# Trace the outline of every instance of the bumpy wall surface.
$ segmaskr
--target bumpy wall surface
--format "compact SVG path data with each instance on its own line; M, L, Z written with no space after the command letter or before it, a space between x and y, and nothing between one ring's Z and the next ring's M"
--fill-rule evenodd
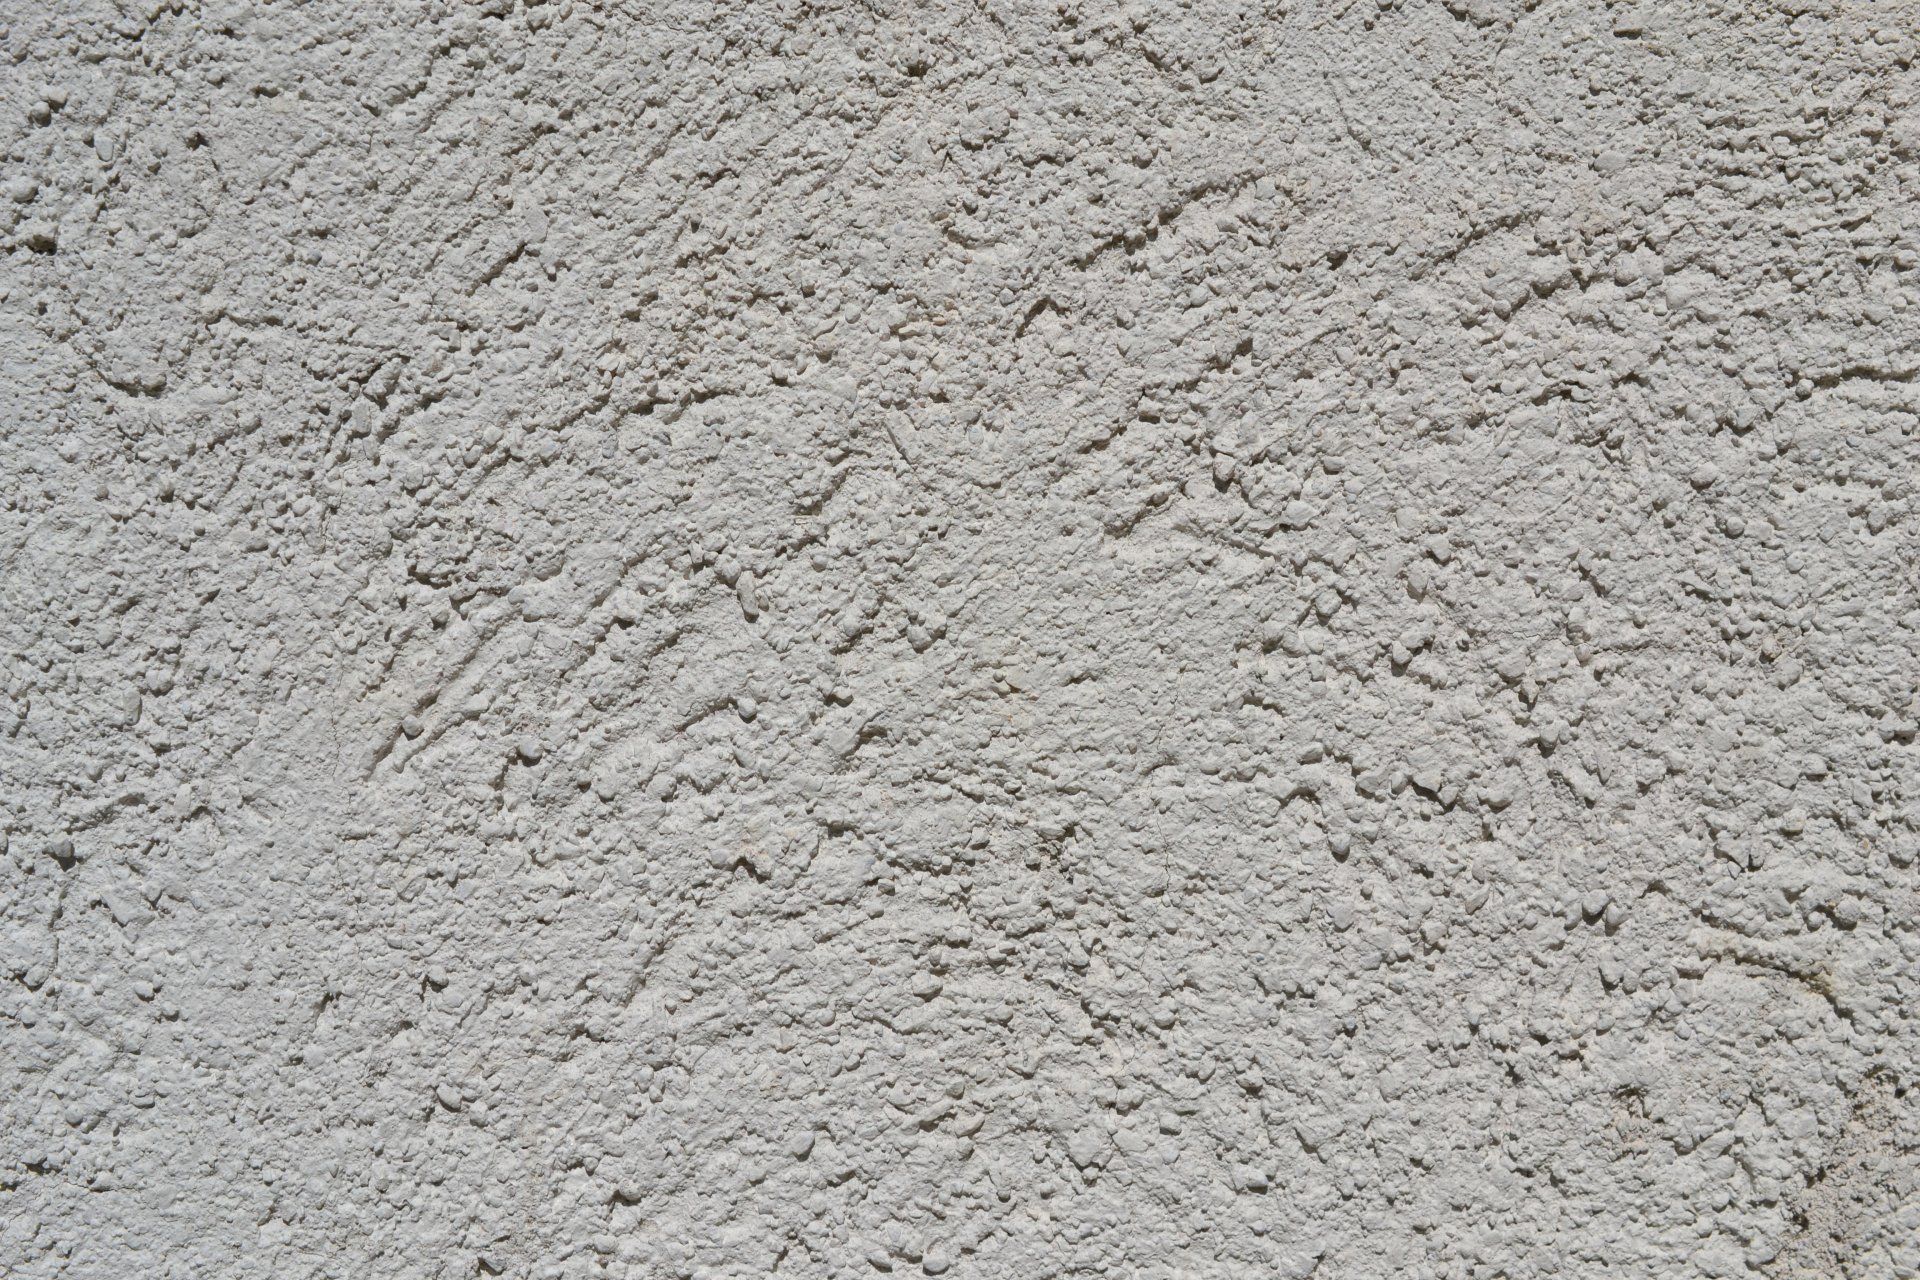
M1920 71L1920 4L1847 0L1252 0L893 3L0 0L0 1274L37 1280L457 1277L1524 1278L1895 1280L1920 1270L1920 704Z

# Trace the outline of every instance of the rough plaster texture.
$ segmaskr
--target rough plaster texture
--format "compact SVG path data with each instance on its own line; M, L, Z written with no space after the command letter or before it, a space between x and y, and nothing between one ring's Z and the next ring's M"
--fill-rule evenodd
M5 2L1 299L0 1272L10 1277L1446 1277L1912 1277L1920 1263L1916 766L1920 143L1913 4L1355 0L1324 4L1012 4L173 3Z

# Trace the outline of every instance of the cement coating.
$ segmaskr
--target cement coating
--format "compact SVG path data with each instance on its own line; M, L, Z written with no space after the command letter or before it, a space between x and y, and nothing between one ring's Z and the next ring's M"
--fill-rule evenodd
M1920 1269L1919 448L1920 8L1911 3L1540 0L940 4L0 0L0 1272L10 1277L727 1277L1912 1278Z

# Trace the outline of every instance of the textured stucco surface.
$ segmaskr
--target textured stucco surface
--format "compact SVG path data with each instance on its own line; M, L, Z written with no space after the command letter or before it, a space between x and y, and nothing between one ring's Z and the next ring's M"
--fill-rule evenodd
M1920 126L1915 4L1350 0L1340 3L190 3L0 0L0 1273L10 1277L1309 1277L1913 1277L1920 1266L1920 875L1917 845Z

